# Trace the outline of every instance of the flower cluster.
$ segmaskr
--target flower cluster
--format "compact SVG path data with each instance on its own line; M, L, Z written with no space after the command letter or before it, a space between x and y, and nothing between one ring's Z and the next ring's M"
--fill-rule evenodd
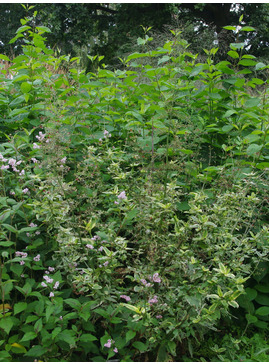
M0 161L5 162L3 163L9 162L5 165L4 164L1 166L1 170L6 170L10 168L11 167L14 172L18 172L20 176L24 175L25 173L24 169L20 170L18 170L16 166L19 166L22 162L21 160L17 161L13 158L8 159L3 157L3 156L0 152Z
M158 303L158 299L156 295L153 297L154 298L148 300L148 303L151 305L155 303Z
M128 296L124 295L120 295L120 298L127 300L125 301L128 302L132 299Z
M108 339L107 343L104 344L104 347L111 348L112 344L116 343L115 342L114 340L110 339ZM115 346L113 350L115 353L118 353L118 350Z
M151 287L152 285L152 284L147 282L145 279L142 279L140 280L143 285L147 287Z
M55 268L51 267L48 267L48 270L44 272L47 274L43 276L44 280L45 281L41 282L41 286L45 288L48 287L49 284L55 284L53 285L54 286L50 289L57 290L60 284L59 280L54 283L54 281L54 279L49 277L48 274L51 272L55 271ZM54 297L55 293L51 291L49 295L49 297Z

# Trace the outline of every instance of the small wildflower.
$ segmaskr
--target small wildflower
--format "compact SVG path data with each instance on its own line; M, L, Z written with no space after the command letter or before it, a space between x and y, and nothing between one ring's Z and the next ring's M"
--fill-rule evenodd
M37 225L33 223L31 223L30 222L29 227L37 227Z
M36 139L40 141L44 140L44 139L46 135L47 134L43 134L40 130L39 135L36 136Z
M122 191L117 197L119 198L117 199L127 199L125 192L126 191Z
M25 194L29 192L29 190L30 189L26 188L21 191Z
M45 274L49 274L49 271L45 271Z
M21 278L24 278L24 274L21 274Z
M46 280L47 283L52 283L53 281L53 279L48 277L46 274L45 276L42 277Z
M36 231L35 234L35 235L39 235L40 233L40 231Z
M104 344L104 347L110 348L112 344L112 340L110 339L108 339L107 343Z
M52 292L51 291L49 297L54 297L54 293Z
M10 160L9 158L8 164L9 162L9 166L10 164L13 168L16 164L16 160L12 158Z
M118 201L114 201L115 204L119 204L119 202Z
M110 263L107 261L103 263L103 266L106 266Z
M158 319L162 319L164 317L161 315L156 315L157 320Z
M158 273L154 273L156 274L153 274L153 278L152 278L154 282L159 283L161 283L161 278L160 278Z
M20 261L20 265L24 265L26 263L24 261Z
M60 283L58 282L60 281L56 281L56 282L53 288L56 289L58 288Z
M37 256L32 259L37 262L40 261L40 254L37 255Z
M63 320L63 317L61 316L58 318L61 320Z
M102 250L103 252L103 246L102 246L97 250L101 252Z
M31 235L28 231L26 234L27 237L31 237Z
M99 141L102 142L102 138L99 138Z
M86 244L86 247L89 249L94 249L93 245L89 244Z
M51 273L52 272L56 269L53 267L48 267L48 269Z
M41 282L41 286L43 287L47 287L47 284L45 282Z
M23 169L19 174L20 176L25 175L25 171Z
M10 195L15 195L15 192L14 191L10 191Z
M6 165L2 165L1 168L1 170L9 169L9 165L4 166Z
M155 294L154 298L153 298L148 301L150 304L151 305L155 303L158 303L158 299L156 295Z
M40 149L40 146L35 143L33 143L33 149Z
M65 157L63 158L59 161L63 164L67 163L66 162L67 157Z
M120 298L127 300L125 301L128 302L132 299L130 297L125 295L121 295Z
M38 160L35 158L31 158L31 159L34 163L38 163Z
M118 353L118 349L116 347L112 350L116 353Z

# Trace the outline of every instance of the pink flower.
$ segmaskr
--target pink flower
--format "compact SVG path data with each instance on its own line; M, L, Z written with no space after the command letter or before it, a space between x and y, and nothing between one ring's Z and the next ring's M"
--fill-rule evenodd
M32 259L37 262L38 261L40 261L40 254L37 255L37 256Z
M116 353L118 353L118 349L116 347L112 350Z
M150 304L151 305L155 303L158 303L158 299L156 295L155 294L154 298L153 298L148 301Z
M106 266L110 263L107 261L103 263L103 266Z
M26 188L21 191L25 194L29 192L29 190L30 189Z
M164 317L161 315L156 315L157 320L158 319L162 319Z
M45 282L41 282L41 286L43 287L47 287L47 284Z
M49 297L54 297L54 293L52 292L51 291Z
M31 223L30 222L29 227L37 227L37 225L33 223Z
M117 197L119 198L117 199L127 199L125 192L126 191L122 191Z
M36 136L36 140L37 139L40 141L44 140L44 139L46 135L44 134L40 131L39 134L39 136Z
M86 244L86 247L89 249L94 249L93 245L89 244Z
M24 261L20 261L20 265L24 265L26 263Z
M65 157L60 160L62 164L65 164L67 157Z
M52 267L48 267L48 269L51 273L52 272L56 269Z
M115 204L119 204L119 202L118 201L114 201Z
M127 300L125 301L128 302L132 299L130 297L125 295L121 295L120 298Z
M110 339L108 339L107 343L104 344L104 347L110 348L112 344L112 340Z
M25 175L25 173L24 168L19 174L20 176Z
M161 278L160 278L158 273L155 273L153 276L153 281L157 283L161 283Z
M8 162L13 168L16 164L16 160L12 158L11 159L10 158Z
M2 165L1 168L1 170L9 169L9 165L4 166L6 165Z
M56 289L58 288L60 283L58 282L60 281L56 281L56 282L53 288Z
M40 149L40 146L35 143L33 143L33 149Z
M38 160L35 158L31 158L31 159L34 163L38 163Z

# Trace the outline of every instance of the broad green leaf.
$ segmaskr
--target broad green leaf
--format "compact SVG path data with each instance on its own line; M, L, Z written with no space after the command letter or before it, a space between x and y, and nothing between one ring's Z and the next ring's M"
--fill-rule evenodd
M20 86L22 93L26 94L27 93L31 90L32 86L30 83L26 82L22 82L21 86Z
M265 329L269 326L268 325L266 322L259 320L256 322L254 322L254 325L259 328Z
M266 66L264 63L260 62L258 62L255 67L256 70L259 70L265 68Z
M239 58L239 56L238 52L234 51L229 51L227 54L231 57L235 59L238 58Z
M249 99L245 102L245 106L246 108L250 108L258 106L261 101L259 98L251 98Z
M132 346L140 351L141 353L146 351L148 346L146 346L148 345L141 342L137 341L133 343Z
M247 300L251 301L255 299L257 295L257 291L254 289L250 288L246 288L245 293L246 291L246 295L244 296Z
M18 230L12 226L8 224L2 223L1 226L14 233L18 233Z
M41 318L35 323L34 327L34 331L37 333L41 331L43 327L42 318Z
M14 324L11 317L3 317L1 318L0 319L0 328L4 330L7 335L9 335L10 331Z
M244 47L244 43L232 43L231 42L230 47L232 50L239 49L243 49Z
M129 330L126 334L126 343L132 339L136 336L136 332L131 330Z
M236 31L236 26L224 26L223 29Z
M258 63L255 61L246 59L243 59L237 63L240 65L247 66L254 66Z
M255 156L255 154L259 153L263 146L261 145L254 144L250 144L246 151L246 154L250 156Z
M56 336L56 341L63 341L67 343L71 346L74 347L76 346L75 333L74 331L65 329L67 330L65 330L59 333L57 337Z
M245 26L241 28L240 31L255 31L256 29L250 26Z
M90 334L82 334L80 337L80 341L86 342L90 342L98 340L96 337Z
M269 296L267 295L262 294L258 294L256 298L255 297L255 301L259 303L260 305L269 306Z
M2 59L2 60L10 62L10 58L3 54L0 54L0 59Z
M25 302L18 302L20 303L16 303L14 306L14 315L15 315L23 311L27 308L27 303Z
M32 347L25 355L26 356L35 357L39 357L43 355L48 352L48 348L45 348L39 345L36 345Z
M246 314L246 318L249 323L254 323L258 321L258 318L257 317L250 314Z
M25 333L21 340L20 341L20 342L33 340L34 339L37 337L37 333L33 332L29 332Z
M256 315L265 316L269 315L269 307L263 306L265 307L261 307L257 309L255 313Z
M16 32L18 34L24 32L29 29L31 29L31 27L26 25L19 27Z

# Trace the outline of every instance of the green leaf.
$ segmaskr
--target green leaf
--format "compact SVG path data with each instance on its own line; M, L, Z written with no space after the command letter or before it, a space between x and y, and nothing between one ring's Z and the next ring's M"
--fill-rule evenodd
M15 315L23 311L27 308L27 303L25 302L19 302L21 303L16 303L14 306L14 315Z
M255 156L256 153L259 153L263 146L261 145L254 144L250 144L246 151L246 154L250 156Z
M267 67L264 63L260 62L258 62L255 67L255 70L259 70L264 68Z
M45 354L46 352L47 354L48 348L45 348L39 345L36 345L32 347L25 355L25 356L38 357L39 357Z
M137 341L136 341L131 345L135 348L138 349L141 353L146 351L148 346L145 344L141 342Z
M258 106L261 100L258 98L251 98L249 99L245 102L245 106L246 108L250 108Z
M241 28L240 31L255 31L256 29L250 26L245 26Z
M75 347L76 345L75 336L75 332L71 330L65 330L60 333L59 334L56 339L57 343L58 341L62 341L67 342L70 346Z
M21 92L25 94L29 92L31 90L32 86L30 83L26 82L22 82L21 87L20 85L21 91Z
M234 50L235 49L243 49L244 47L244 43L231 43L230 46L230 48Z
M12 226L8 224L2 223L1 226L14 233L18 233L18 230L16 229Z
M54 311L54 305L52 304L48 306L47 305L46 312L46 320L48 323L48 321L50 317Z
M96 337L90 334L82 334L80 337L80 341L85 342L90 342L98 340Z
M239 56L238 52L234 51L229 51L227 54L231 57L235 59L238 58L239 58Z
M269 326L268 325L266 322L258 320L258 321L254 323L255 326L259 328L265 329Z
M236 26L224 26L223 29L236 31Z
M260 305L269 306L269 297L268 295L258 294L256 298L255 297L255 301L259 303Z
M247 66L254 66L258 63L255 61L246 59L243 59L237 63L240 65Z
M5 331L8 336L10 332L10 331L14 324L11 317L4 317L0 318L0 328L4 330Z
M79 310L81 308L81 304L78 300L70 298L67 299L66 298L64 302L67 304L71 307L77 310Z
M126 343L132 339L136 336L136 332L131 330L129 330L126 334Z
M247 288L246 287L245 293L246 291L246 295L244 296L247 300L251 301L255 299L257 295L257 291L255 289Z
M37 333L41 331L43 327L42 318L41 318L35 323L34 327L34 331Z
M5 55L1 54L0 55L0 59L2 59L2 60L10 62L10 58Z
M256 315L265 316L269 315L269 307L267 307L263 306L263 307L258 308L255 313Z
M246 318L249 323L254 323L258 321L258 318L257 317L250 314L246 314Z
M33 340L34 339L37 337L37 333L33 332L29 332L25 333L21 340L20 341L20 342Z
M31 29L31 27L29 26L24 25L24 26L19 27L16 32L16 34L18 34L24 32L29 29Z

